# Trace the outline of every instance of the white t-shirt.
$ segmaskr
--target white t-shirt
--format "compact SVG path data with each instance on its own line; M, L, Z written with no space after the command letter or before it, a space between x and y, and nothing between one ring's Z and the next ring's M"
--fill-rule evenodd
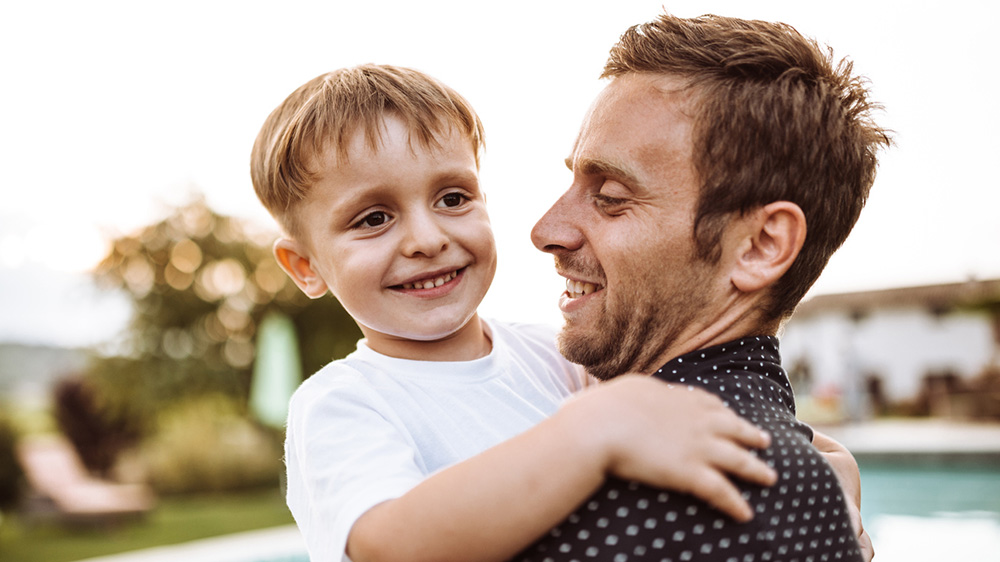
M287 503L303 535L313 562L348 560L344 553L349 532L357 518L378 503L403 495L431 473L475 455L527 429L553 414L565 398L588 384L585 374L557 353L554 330L544 326L487 322L493 343L490 355L473 361L451 362L412 361L384 356L370 349L362 339L354 353L323 368L300 386L291 400L285 448L287 469Z

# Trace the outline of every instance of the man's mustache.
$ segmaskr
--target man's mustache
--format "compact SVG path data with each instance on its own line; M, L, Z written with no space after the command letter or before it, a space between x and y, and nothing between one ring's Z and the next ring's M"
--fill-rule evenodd
M574 252L569 253L554 255L555 266L557 270L565 274L574 274L584 278L589 281L596 281L605 284L606 278L603 268L599 263L590 260Z

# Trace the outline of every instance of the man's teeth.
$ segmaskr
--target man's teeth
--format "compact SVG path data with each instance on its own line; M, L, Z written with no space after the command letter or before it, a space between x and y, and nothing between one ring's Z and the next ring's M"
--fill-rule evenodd
M590 283L583 282L567 279L566 284L567 292L571 298L578 298L594 292L598 290L598 286Z
M431 279L409 283L401 285L405 289L429 289L440 286L457 277L458 271L453 271L453 272Z

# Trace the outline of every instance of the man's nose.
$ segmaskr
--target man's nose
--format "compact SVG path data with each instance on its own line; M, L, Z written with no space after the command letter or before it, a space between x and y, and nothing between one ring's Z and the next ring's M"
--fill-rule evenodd
M447 249L450 238L444 227L432 213L415 213L408 216L405 220L404 237L401 246L402 253L409 257L421 256L428 257L434 257Z
M583 236L577 225L580 212L579 203L576 199L572 190L563 194L535 225L531 232L531 239L536 248L544 252L555 253L561 250L567 250L571 251L579 249L583 242Z

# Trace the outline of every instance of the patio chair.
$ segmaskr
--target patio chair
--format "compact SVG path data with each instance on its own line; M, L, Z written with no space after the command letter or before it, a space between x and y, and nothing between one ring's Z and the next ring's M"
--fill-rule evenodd
M64 437L51 437L22 439L17 448L17 454L32 492L29 496L28 508L36 514L47 512L68 522L89 523L105 523L140 517L155 507L155 496L147 486L136 484L122 484L96 478L87 471L72 445Z

